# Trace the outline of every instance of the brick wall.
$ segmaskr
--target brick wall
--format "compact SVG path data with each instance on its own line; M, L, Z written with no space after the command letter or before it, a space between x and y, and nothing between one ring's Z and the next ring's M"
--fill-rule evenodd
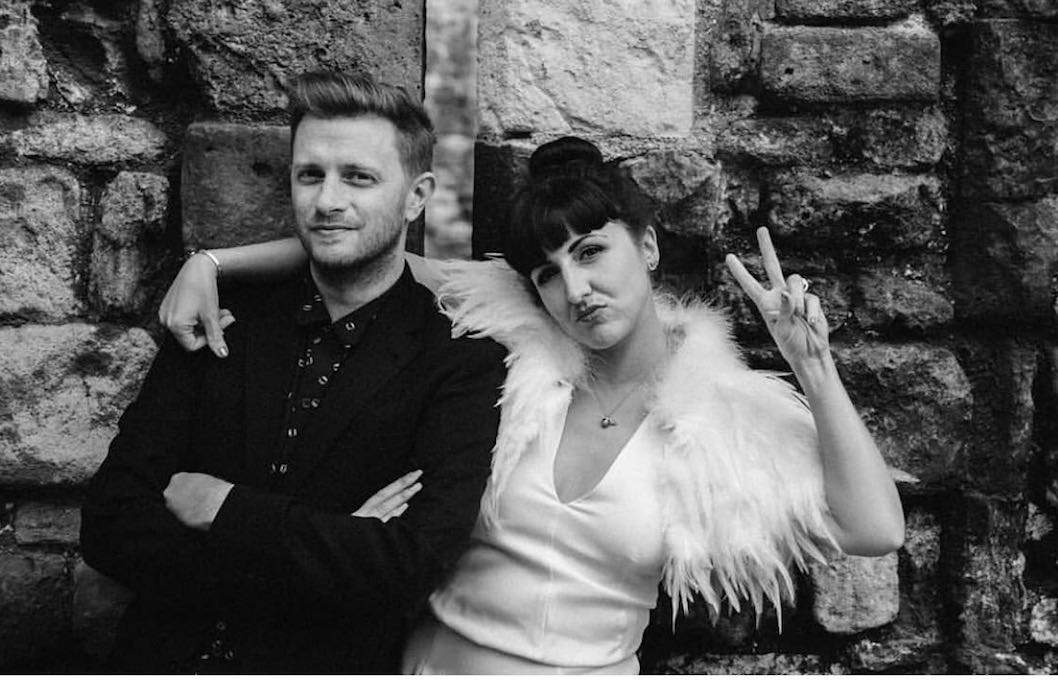
M775 367L777 359L721 263L724 252L751 253L753 227L769 224L785 262L808 275L827 301L840 370L897 477L908 514L908 543L895 557L843 560L801 578L798 607L784 613L784 635L776 636L774 621L733 613L714 623L701 611L670 629L670 613L660 610L644 647L645 670L660 672L1058 671L1058 477L1056 296L1058 261L1058 11L1052 0L663 0L640 2L508 0L481 3L479 31L479 132L476 151L474 252L496 250L515 173L536 143L570 132L592 138L633 176L658 209L666 284L711 295L731 306L755 364ZM122 591L84 566L77 549L79 488L103 458L118 415L131 398L160 338L153 312L184 248L262 239L283 229L285 193L281 78L309 66L363 66L418 91L422 81L422 3L224 0L0 0L0 461L0 671L90 671L109 642Z

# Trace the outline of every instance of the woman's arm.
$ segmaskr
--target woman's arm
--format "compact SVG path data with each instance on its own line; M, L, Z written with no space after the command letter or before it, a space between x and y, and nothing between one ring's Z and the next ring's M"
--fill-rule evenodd
M213 258L202 252L196 253L186 261L166 293L159 310L159 319L170 331L181 346L190 351L195 351L208 344L216 356L224 358L228 353L223 338L223 329L235 321L230 311L219 309L217 280L220 275L229 280L276 279L305 265L306 255L297 238L290 238L250 245L208 250Z
M778 348L793 370L810 404L819 437L826 496L831 513L831 530L843 552L860 555L882 555L900 548L904 539L904 516L898 493L881 455L842 385L829 348L828 329L818 297L807 293L807 282L797 274L784 278L767 229L757 231L764 266L772 287L767 290L751 275L734 255L728 255L727 265L739 284L757 305Z

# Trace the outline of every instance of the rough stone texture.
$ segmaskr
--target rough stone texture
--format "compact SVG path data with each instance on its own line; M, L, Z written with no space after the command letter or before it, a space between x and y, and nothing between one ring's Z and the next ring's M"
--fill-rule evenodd
M700 63L708 64L707 76L710 89L723 93L734 93L755 87L753 82L759 70L761 40L764 30L764 21L774 18L774 0L724 0L717 3L720 7L715 26L702 26L701 19L699 25L699 44L705 55L700 59Z
M881 557L869 558L843 555L831 558L828 565L812 564L809 569L814 589L813 616L825 631L841 634L856 633L887 624L896 618L899 608L899 588L897 569L898 562L896 553Z
M135 41L137 52L140 57L147 66L148 74L156 81L161 81L166 51L166 44L164 34L164 18L162 14L163 8L161 0L139 0L136 16L135 29Z
M378 80L403 86L416 95L421 95L423 55L424 3L369 0L353 3L342 0L304 0L295 4L272 1L230 0L219 7L213 0L175 0L168 5L167 21L175 43L193 55L191 63L202 94L212 109L221 113L280 115L287 104L283 86L286 79L308 69L362 70L373 74Z
M912 475L927 484L944 482L950 477L956 465L964 460L973 405L971 386L953 352L943 348L919 343L896 345L878 343L865 343L853 346L834 346L834 354L847 389L889 465Z
M1048 645L1054 647L1058 647L1058 598L1047 597L1041 599L1033 606L1029 624L1030 637L1035 642Z
M0 484L19 485L76 484L86 481L99 465L116 430L117 419L138 390L139 383L155 353L155 344L142 329L122 329L77 323L60 326L27 326L0 329L0 400L5 406L0 412L0 437L6 444L0 451Z
M701 151L691 148L658 150L636 157L622 164L638 188L660 213L659 225L677 234L710 235L720 221L725 221L727 205L726 182L720 167Z
M165 134L148 120L117 114L84 115L41 111L30 118L29 127L13 131L5 137L3 144L19 156L66 161L73 163L104 164L157 159L164 151L167 141Z
M692 125L693 100L695 4L692 0L659 0L648 3L612 3L602 0L571 4L557 0L514 0L502 3L481 3L479 23L479 107L482 134L504 135L528 132L560 133L594 131L602 133L652 136L687 135Z
M768 221L774 237L787 238L799 248L818 248L825 251L836 250L903 249L907 248L940 247L940 230L944 205L940 184L935 177L927 175L849 174L825 177L794 172L777 174L771 183L767 196Z
M125 609L134 596L128 589L88 565L82 560L78 560L73 572L74 588L72 603L72 628L84 651L94 657L104 658L113 648L118 623Z
M979 4L979 15L983 17L998 18L1020 17L1038 19L1049 19L1058 18L1058 6L1051 0L977 0Z
M868 267L857 279L856 286L860 302L856 307L855 314L857 321L862 328L879 330L902 329L921 332L951 323L954 317L954 307L948 288L950 284L940 262L930 263L920 267L908 261L900 265Z
M919 3L915 0L776 0L775 5L776 18L792 23L831 22L837 20L879 20L903 18L917 10Z
M46 97L48 92L47 64L38 37L38 23L30 11L30 3L19 0L1 0L0 5L0 88L0 99L29 105Z
M45 166L0 169L0 316L42 321L56 321L79 312L82 306L77 296L77 274L74 269L74 259L80 239L78 222L81 197L81 189L75 177L64 169Z
M34 552L16 552L0 551L0 623L0 669L33 660L45 653L58 651L69 628L69 607L70 587L64 558L60 555Z
M289 133L287 127L215 123L196 123L189 126L185 139L181 194L183 210L183 232L185 246L194 248L222 246L262 241L290 234L292 220L289 193Z
M971 54L967 69L966 99L963 108L966 119L963 141L964 154L962 192L967 196L1002 199L1023 199L1058 193L1058 91L1053 83L1058 82L1058 24L1020 21L977 21L973 24Z
M1022 580L1024 557L1018 549L1022 541L1025 509L1021 503L998 501L974 494L967 494L966 504L963 551L955 563L956 577L957 626L960 638L955 657L974 673L1024 672L1024 662L1012 653L1025 636L1022 619L1025 595Z
M13 523L16 541L23 545L48 544L77 545L79 541L80 523L80 507L43 502L28 501L17 506Z
M728 654L675 655L660 662L655 669L649 669L652 674L707 675L797 675L844 674L847 669L818 655L808 654L794 654L767 653L763 654Z
M780 100L797 103L834 103L858 101L928 101L936 99L940 82L940 44L935 34L919 22L909 21L896 26L855 28L811 27L776 27L766 32L763 39L761 62L761 84L767 94Z
M144 302L148 293L142 282L145 266L144 237L149 234L158 237L164 232L167 213L169 181L164 177L148 173L122 172L107 186L101 201L101 218L94 235L91 259L89 292L93 305L104 311L135 312Z
M976 323L1005 326L1011 322L1041 321L1053 324L1056 318L1054 307L1058 290L1055 278L1058 274L1058 196L1025 203L962 203L953 216L953 272L957 314Z

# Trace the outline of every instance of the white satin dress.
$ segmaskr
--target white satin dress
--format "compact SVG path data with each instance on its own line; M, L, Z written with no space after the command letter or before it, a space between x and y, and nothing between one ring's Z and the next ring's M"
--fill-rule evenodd
M405 651L404 672L422 674L637 674L638 664L635 654L657 598L663 558L662 525L655 460L661 452L661 438L650 415L643 421L596 487L578 498L564 504L556 494L552 468L567 412L563 407L535 445L522 456L500 498L499 523L487 528L480 516L468 548L449 581L430 597L433 619L418 628Z

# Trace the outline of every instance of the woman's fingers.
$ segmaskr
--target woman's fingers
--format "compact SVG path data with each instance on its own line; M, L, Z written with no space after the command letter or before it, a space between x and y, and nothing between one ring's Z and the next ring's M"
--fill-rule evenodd
M785 281L786 293L789 297L791 308L791 313L795 315L805 316L805 296L807 289L806 281L799 274L792 274Z
M367 500L353 515L361 517L376 517L381 519L399 515L393 514L412 497L422 489L422 484L417 481L422 475L422 470L417 470L403 476L397 480L384 487Z
M725 263L728 269L743 290L754 302L758 302L765 292L763 287L748 271L736 255L732 254L728 254L725 259Z
M806 320L810 327L817 329L821 327L826 328L826 321L822 311L820 299L815 294L805 294L805 314Z
M762 264L771 284L775 288L781 288L785 285L785 281L777 255L771 240L769 230L765 227L760 227L756 233L757 237L762 259Z
M402 515L409 507L408 503L404 503L386 515L380 518L383 523L387 522L389 520Z

